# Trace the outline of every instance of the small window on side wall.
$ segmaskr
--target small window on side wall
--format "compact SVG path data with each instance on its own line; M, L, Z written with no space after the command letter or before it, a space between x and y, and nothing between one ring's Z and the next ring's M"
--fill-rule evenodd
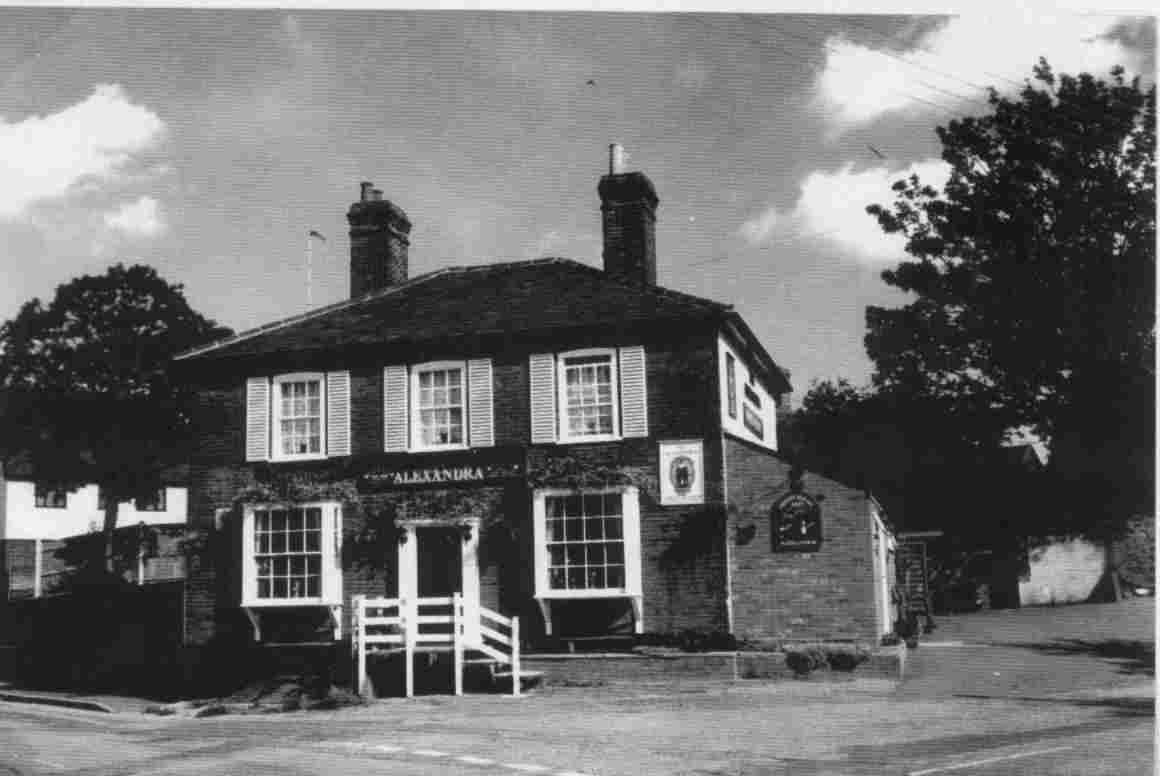
M139 498L135 500L135 506L137 511L155 512L164 512L166 509L166 493L165 488L160 488L145 498Z
M727 404L728 414L730 418L737 419L737 396L736 373L736 360L732 353L726 353Z
M67 493L64 489L54 488L38 482L35 486L35 507L42 508L63 509L67 508Z

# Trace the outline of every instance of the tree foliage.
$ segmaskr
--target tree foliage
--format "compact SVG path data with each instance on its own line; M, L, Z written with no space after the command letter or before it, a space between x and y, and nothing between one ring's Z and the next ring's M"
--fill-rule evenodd
M885 507L894 525L907 530L944 529L969 546L987 546L1012 533L1011 522L1018 519L1025 530L1032 527L1027 515L1033 493L1042 491L1042 484L1027 470L1011 466L997 436L984 440L967 422L946 411L941 400L878 388L857 388L843 380L813 384L785 430L787 445L798 462L806 468L871 492Z
M86 483L97 483L106 497L103 525L106 565L111 564L113 535L119 502L148 498L160 486L163 467L183 461L189 436L188 393L170 377L168 365L172 355L231 333L191 309L179 285L169 285L151 267L116 265L101 275L81 277L59 287L47 306L37 298L25 303L16 317L0 325L0 389L4 404L0 416L0 451L7 465L19 462L30 466L40 480L71 491Z
M955 120L937 130L951 175L941 192L915 177L895 183L895 203L868 208L886 232L904 235L910 259L882 274L886 283L915 295L912 302L898 309L868 308L866 348L875 365L874 386L884 393L933 401L955 417L963 439L981 449L1008 430L1025 426L1050 443L1060 502L1084 527L1115 524L1136 510L1151 508L1153 498L1155 270L1155 92L1113 70L1110 80L1056 74L1041 59L1032 79L1014 99L991 92L989 114Z

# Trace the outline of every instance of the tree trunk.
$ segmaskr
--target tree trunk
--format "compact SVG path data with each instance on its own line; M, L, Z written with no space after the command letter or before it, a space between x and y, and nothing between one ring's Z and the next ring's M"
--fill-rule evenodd
M103 548L104 560L103 567L107 573L112 574L116 573L115 560L115 532L118 516L118 504L115 497L110 496L106 501L103 518Z
M1110 588L1113 598L1112 600L1117 602L1121 600L1122 594L1119 571L1118 556L1115 546L1115 541L1111 539L1104 539L1105 561L1105 573L1109 576Z

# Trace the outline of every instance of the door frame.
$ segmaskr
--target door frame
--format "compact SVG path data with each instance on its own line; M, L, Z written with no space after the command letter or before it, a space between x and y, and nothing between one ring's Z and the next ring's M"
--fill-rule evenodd
M398 520L397 525L401 532L397 549L397 591L399 600L415 600L418 596L418 567L419 561L417 528L455 528L461 531L460 559L461 563L461 593L466 612L464 632L466 639L473 644L480 640L480 619L478 613L480 602L480 580L478 556L481 522L478 517L452 519L442 518L414 518Z

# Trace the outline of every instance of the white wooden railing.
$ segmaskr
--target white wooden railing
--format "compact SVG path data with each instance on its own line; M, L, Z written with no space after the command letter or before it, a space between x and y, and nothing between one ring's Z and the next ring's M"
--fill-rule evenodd
M404 656L405 695L412 698L414 692L414 656L418 653L452 653L454 694L462 695L466 651L476 651L498 664L509 666L512 679L512 695L520 695L520 638L518 617L508 618L482 606L468 604L459 593L448 597L432 597L408 599L355 596L353 600L352 644L357 692L365 697L373 696L373 688L367 677L367 663L369 655L400 653Z

